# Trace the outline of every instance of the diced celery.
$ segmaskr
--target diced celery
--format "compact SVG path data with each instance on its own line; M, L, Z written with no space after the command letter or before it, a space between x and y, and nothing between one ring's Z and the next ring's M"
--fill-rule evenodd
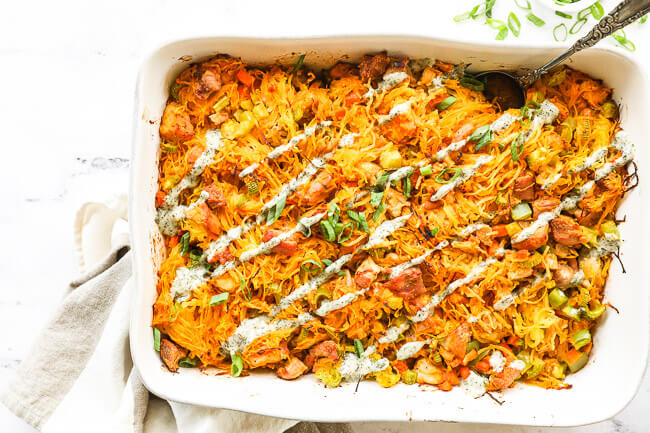
M570 340L577 351L591 342L591 335L588 329L583 329L576 332L570 336Z
M568 298L564 292L560 288L556 288L549 293L549 301L550 305L554 308L559 308L566 304Z
M620 234L617 226L614 221L606 221L601 224L600 228L605 238L612 241L616 240L620 240Z
M532 215L532 210L529 204L525 202L521 202L512 208L511 213L512 219L515 221L519 221L529 219Z

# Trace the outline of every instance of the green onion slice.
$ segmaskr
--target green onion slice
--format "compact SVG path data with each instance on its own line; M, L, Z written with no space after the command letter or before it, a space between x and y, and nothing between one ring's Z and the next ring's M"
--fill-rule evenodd
M244 295L245 299L250 302L251 300L251 294L246 283L242 277L240 277L240 289Z
M569 33L573 35L579 32L583 26L587 21L587 19L586 18L582 18L580 19L579 19L574 23L570 29Z
M466 88L467 88L474 91L483 91L485 87L483 82L471 76L467 75L465 76L459 80L459 84Z
M638 22L640 23L638 24L643 24L647 21L648 17L649 14L644 15L642 18L640 18Z
M379 218L385 209L385 204L386 203L382 202L373 214L372 218L375 223Z
M332 242L336 239L336 235L334 229L334 227L328 222L330 221L321 221L320 224L322 233L324 237L328 242Z
M371 191L371 197L370 202L371 206L375 208L379 206L382 200L383 196L383 191Z
M508 33L508 28L506 27L502 27L495 37L495 40L503 40L507 37Z
M412 186L410 177L407 177L403 179L403 191L404 195L406 198L410 198L411 194Z
M493 131L489 128L488 131L482 135L480 139L478 141L475 146L475 151L479 150L487 144L488 144L493 141Z
M209 306L217 306L227 301L229 297L229 293L228 292L225 292L218 294L211 297L209 302Z
M627 38L625 33L622 29L615 32L611 35L622 47L631 52L635 51L637 49L636 48L633 42L628 39Z
M155 327L153 327L153 329L154 349L159 352L160 350L161 337L161 333L159 329Z
M446 167L436 176L435 181L442 184L446 184L450 183L458 177L461 173L461 169L457 167ZM449 179L445 181L442 177L447 171L452 172L454 172L453 176Z
M531 12L526 15L526 18L536 26L539 27L541 27L545 25L545 21L535 15Z
M183 256L187 254L189 249L190 234L191 233L187 232L181 236L181 242L180 255Z
M333 263L333 261L329 259L323 259L322 261L323 263L326 267L332 265ZM337 275L342 276L346 275L344 274L346 273L342 270L337 272Z
M286 198L288 197L284 193L279 199L275 206L267 211L266 219L267 225L270 225L278 219L282 212L286 204Z
M591 5L590 8L592 16L597 20L599 20L603 17L604 13L604 9L600 2L598 1L597 1Z
M570 336L570 340L577 351L591 342L591 335L588 329L583 329L576 332Z
M349 240L352 235L353 230L354 230L352 221L342 225L337 237L337 241L338 243L342 243L348 240ZM347 235L345 235L345 233L347 229L349 229L347 233Z
M354 339L354 344L355 352L360 359L363 354L364 350L362 342L358 339Z
M523 151L524 145L522 138L523 136L521 132L511 141L510 145L511 159L513 161L517 161Z
M572 19L572 15L565 13L561 11L555 11L555 14L560 17L563 18L568 19Z
M359 212L359 213L349 210L347 212L349 217L358 224L360 229L366 233L370 233L370 230L368 226L365 214L365 212Z
M521 24L518 18L514 13L515 12L511 12L508 16L508 26L511 32L517 37L520 35L520 30Z
M238 377L241 373L243 369L243 361L241 357L235 354L234 354L230 356L232 361L231 368L231 376L234 377Z
M420 174L423 176L431 175L433 173L431 164L425 166L420 168Z
M486 24L493 29L498 30L499 30L505 27L506 25L503 21L495 19L489 18L486 19Z
M554 27L553 32L553 36L556 42L562 42L566 41L568 34L568 30L565 24L563 23L562 23Z
M390 176L390 172L384 172L377 178L376 182L376 186L381 187L383 188L386 184L387 183Z
M446 110L447 109L453 105L457 100L458 99L453 96L449 96L435 106L440 111Z
M308 273L315 273L319 271L322 267L323 265L317 261L312 259L307 259L309 260L306 260L301 263L300 268ZM308 265L312 265L313 266L308 266Z
M478 140L489 130L490 126L489 125L485 125L481 127L480 127L473 131L473 133L468 137L468 141L474 141Z
M187 357L182 357L178 362L179 367L190 368L196 367L197 364L199 359Z
M338 223L340 216L340 210L339 206L335 203L331 203L328 209L327 215L328 219L328 222L333 226L337 223Z
M306 55L304 54L302 54L298 59L292 71L292 74L295 74L301 67L302 66Z
M525 10L529 10L531 9L531 5L529 0L518 0L514 0L514 3L521 9Z

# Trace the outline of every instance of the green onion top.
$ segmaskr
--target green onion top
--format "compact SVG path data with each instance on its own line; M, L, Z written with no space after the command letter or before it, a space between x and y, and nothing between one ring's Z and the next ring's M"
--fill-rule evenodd
M224 292L219 294L218 294L211 297L209 302L209 306L216 306L222 304L227 301L229 297L229 293L228 292Z

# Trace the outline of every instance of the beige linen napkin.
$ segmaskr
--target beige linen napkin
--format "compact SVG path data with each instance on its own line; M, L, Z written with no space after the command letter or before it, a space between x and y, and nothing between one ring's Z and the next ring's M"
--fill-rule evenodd
M0 401L18 416L44 433L61 433L99 431L115 432L198 433L350 433L352 428L345 424L316 424L249 414L230 410L206 408L162 400L150 394L141 382L131 360L128 334L130 297L132 292L130 243L126 221L126 196L121 196L109 204L88 203L79 210L75 223L75 240L81 276L72 281L64 298L28 355L18 367L15 375L0 396Z

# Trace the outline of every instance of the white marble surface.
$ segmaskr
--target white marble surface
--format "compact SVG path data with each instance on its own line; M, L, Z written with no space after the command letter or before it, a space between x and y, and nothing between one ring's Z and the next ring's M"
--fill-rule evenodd
M472 6L478 0L434 1L313 2L191 1L180 4L165 0L94 2L67 0L60 2L13 1L4 3L0 15L0 80L2 84L0 111L4 155L0 177L4 202L0 208L0 231L3 245L0 254L0 386L4 385L32 344L48 344L34 340L40 326L52 311L77 267L72 249L72 223L75 210L85 201L100 201L127 190L134 87L138 66L149 49L165 40L198 34L263 35L281 28L286 35L308 35L314 33L388 33L404 31L433 35L450 35L466 41L492 38L496 32L475 22L457 26L450 18ZM545 429L457 424L385 424L365 423L354 426L358 432L421 432L435 430L441 432L617 432L644 433L650 431L650 378L647 373L638 394L629 406L611 421L573 429ZM644 26L634 24L627 34L638 44L637 56L650 66L650 22ZM0 432L30 432L34 431L0 405ZM522 37L504 43L551 40L551 27L537 29L522 20ZM498 0L494 17L503 18L514 6L510 0ZM536 6L537 15L552 19L551 14ZM604 1L607 10L616 2Z

